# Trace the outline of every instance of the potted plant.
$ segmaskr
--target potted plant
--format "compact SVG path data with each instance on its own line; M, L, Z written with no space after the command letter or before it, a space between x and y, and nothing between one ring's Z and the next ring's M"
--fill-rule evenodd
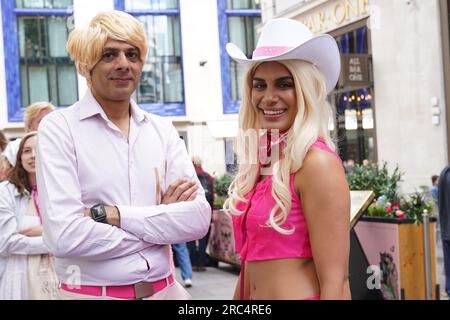
M219 177L214 180L214 188L215 194L214 209L221 210L225 201L225 200L228 195L228 189L234 177L230 174L224 174L223 176Z
M432 202L426 199L424 191L417 191L410 195L400 195L398 186L403 174L396 165L391 175L388 171L386 162L380 164L374 164L367 166L358 166L347 173L347 179L351 190L373 190L375 194L375 200L368 208L366 213L359 220L354 229L358 239L370 265L381 272L380 287L385 299L425 299L425 258L424 233L422 221L422 214L425 209L432 215L434 206ZM436 262L434 233L436 219L431 219L429 230L431 247L426 249L431 252L432 276L432 286L436 285Z
M435 215L434 205L431 200L427 200L424 192L416 190L413 194L406 196L401 196L398 202L390 202L386 196L379 196L368 208L366 217L381 217L389 219L403 219L414 222L415 224L419 224L423 223L423 214L425 210L431 215Z
M351 190L372 190L375 194L375 200L369 207L363 218L376 217L387 219L407 219L409 223L411 220L417 224L422 223L422 214L425 209L431 214L435 214L433 202L427 199L424 190L417 191L410 195L399 195L398 189L398 185L404 173L396 166L392 174L388 174L387 163L383 162L381 166L375 163L368 166L357 166L346 174L348 183Z
M235 265L240 265L239 255L236 254L234 240L233 229L231 217L223 210L223 205L228 195L228 189L234 177L228 173L215 179L214 184L215 193L214 208L212 215L212 222L208 244L208 254L215 259Z

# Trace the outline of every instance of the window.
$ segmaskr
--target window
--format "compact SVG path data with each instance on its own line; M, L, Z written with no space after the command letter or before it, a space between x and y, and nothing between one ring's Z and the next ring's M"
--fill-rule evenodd
M3 24L8 100L8 117L10 122L22 122L23 108L37 101L48 101L58 106L69 106L78 100L77 75L76 70L66 50L66 44L72 21L72 6L73 0L9 0L2 3Z
M62 9L60 8L66 9L72 6L73 4L73 0L16 0L16 8L38 8L57 9L55 8Z
M148 57L143 69L141 82L133 96L137 103L146 111L164 116L180 116L185 115L184 93L182 67L180 22L179 11L179 4L178 0L116 0L116 9L125 11L130 14L134 15L142 24L147 32L149 44L149 50Z
M125 8L128 10L155 10L174 9L178 9L178 0L125 0Z
M347 83L340 79L334 92L332 92L333 102L336 107L338 146L343 160L347 160L351 159L358 163L362 163L365 158L372 162L376 162L375 156L374 105L374 100L372 68L369 58L369 65L368 69L370 82L370 86L355 86L355 84ZM335 36L336 40L340 50L341 54L362 54L370 56L370 35L366 26L355 26L354 30Z
M224 114L233 114L238 112L239 108L239 102L242 98L243 77L242 68L235 62L230 59L225 51L226 43L230 42L234 43L244 50L246 55L250 58L256 45L257 37L257 27L261 22L261 15L259 1L251 0L218 0L219 16L219 27L221 46L222 75L224 110Z
M227 173L234 174L235 174L238 167L237 159L237 155L234 151L234 144L236 143L236 139L234 138L225 138L224 140L225 152L225 159L226 169Z

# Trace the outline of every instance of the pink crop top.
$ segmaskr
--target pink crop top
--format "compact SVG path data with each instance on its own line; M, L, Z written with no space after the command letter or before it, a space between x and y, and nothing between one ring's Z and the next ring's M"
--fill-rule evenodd
M236 250L240 255L242 261L249 261L279 259L296 258L312 258L312 253L307 226L300 199L294 189L294 178L295 174L291 174L290 179L291 203L291 210L282 228L288 230L295 228L293 233L289 235L285 235L280 233L267 223L271 210L275 205L275 201L272 196L271 183L272 177L270 176L258 182L252 191L248 193L245 197L248 201L247 203L239 202L238 209L245 212L241 215L232 217ZM328 151L333 154L341 160L320 138L312 146Z

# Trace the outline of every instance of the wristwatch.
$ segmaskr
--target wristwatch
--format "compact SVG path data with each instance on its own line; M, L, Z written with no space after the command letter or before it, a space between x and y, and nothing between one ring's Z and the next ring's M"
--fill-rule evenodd
M94 221L102 223L107 223L107 218L105 206L102 204L98 204L90 208L91 217Z

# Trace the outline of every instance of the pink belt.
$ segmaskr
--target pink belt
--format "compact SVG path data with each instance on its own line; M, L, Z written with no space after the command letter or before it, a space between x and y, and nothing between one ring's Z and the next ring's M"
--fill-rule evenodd
M122 299L140 299L144 298L149 297L162 290L173 283L174 279L172 275L167 276L169 277L153 282L140 282L135 284L118 286L88 286L84 285L78 286L71 285L61 284L61 289L73 293L94 296L103 296L103 289L105 289L105 295L110 297Z

